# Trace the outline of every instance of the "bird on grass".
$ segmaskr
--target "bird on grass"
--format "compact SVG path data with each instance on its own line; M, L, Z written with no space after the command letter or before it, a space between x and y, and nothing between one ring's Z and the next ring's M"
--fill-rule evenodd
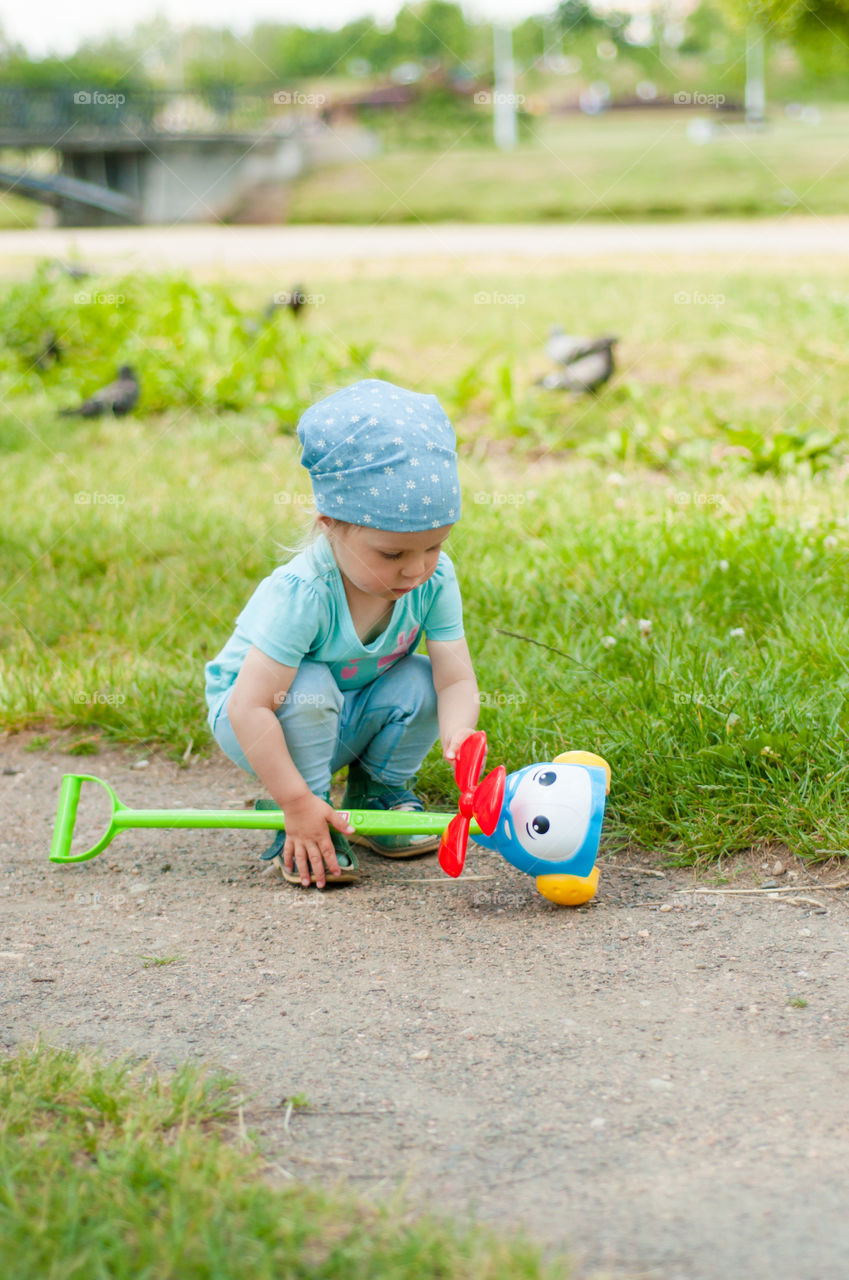
M243 327L246 334L250 336L254 336L259 333L260 329L269 323L279 310L288 310L297 318L299 312L307 305L307 295L302 285L296 285L290 290L275 294L267 303L260 318L249 317L243 321Z
M265 319L271 319L276 312L281 309L288 309L296 318L308 299L303 285L297 284L288 291L274 296L266 307L265 314Z
M560 328L554 328L546 345L546 352L553 361L561 366L556 372L545 375L538 383L547 389L570 391L576 393L593 392L608 381L614 372L613 348L619 340L613 336L590 339L566 335Z
M116 417L127 415L135 406L139 398L140 388L136 374L130 366L124 365L119 368L116 379L87 398L78 407L61 410L59 415L64 417L79 416L86 418L98 417L109 411Z
M545 350L548 357L555 364L567 365L576 359L587 354L587 348L594 340L584 337L566 334L561 326L556 325L551 328Z
M62 348L54 329L49 329L42 336L39 350L33 360L33 364L40 369L45 370L61 360Z
M54 259L51 264L57 271L68 276L73 280L78 281L89 278L92 274L91 270L77 263L69 262L65 262L59 259Z

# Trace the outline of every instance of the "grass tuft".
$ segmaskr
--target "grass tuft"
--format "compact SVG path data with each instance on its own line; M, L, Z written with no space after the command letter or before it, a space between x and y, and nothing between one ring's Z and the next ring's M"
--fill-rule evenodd
M365 1280L377 1276L399 1280L550 1280L569 1275L564 1263L543 1264L540 1251L521 1239L502 1239L480 1229L409 1215L399 1202L378 1208L340 1192L334 1194L296 1184L278 1189L262 1180L263 1160L257 1149L233 1145L240 1104L234 1079L186 1063L166 1082L146 1064L126 1060L109 1063L93 1052L51 1048L40 1041L0 1062L0 1256L14 1261L14 1280L218 1280L247 1275L253 1280Z

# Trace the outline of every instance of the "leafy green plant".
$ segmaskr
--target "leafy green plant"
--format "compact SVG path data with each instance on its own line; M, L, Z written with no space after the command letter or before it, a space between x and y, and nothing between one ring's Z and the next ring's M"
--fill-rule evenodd
M785 474L802 470L806 474L815 474L833 464L838 452L839 437L836 432L820 428L802 432L778 431L766 436L757 430L729 427L725 433L729 446L747 461L756 474Z
M290 430L304 407L318 395L368 373L369 346L317 335L283 308L266 318L260 309L245 314L222 285L195 283L181 277L132 275L115 278L94 276L75 282L43 263L31 279L11 286L4 299L4 327L0 347L0 385L8 402L31 396L36 405L70 406L113 377L119 363L136 368L142 388L138 414L174 414L170 427L177 428L185 411L212 410L220 414L247 411L261 413ZM51 341L59 350L59 359L44 354Z

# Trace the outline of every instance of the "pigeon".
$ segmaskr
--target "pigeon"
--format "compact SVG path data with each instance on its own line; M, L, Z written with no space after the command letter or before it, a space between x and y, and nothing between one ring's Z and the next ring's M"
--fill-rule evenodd
M75 408L61 410L60 415L64 417L79 416L87 418L98 417L110 410L115 417L123 416L131 411L138 401L140 389L136 374L130 366L124 365L119 368L116 380L97 391Z
M40 350L33 360L34 365L43 370L50 368L53 363L61 360L62 349L59 343L57 335L54 329L49 329L42 337Z
M257 335L262 327L270 322L278 311L282 309L289 309L296 318L300 310L307 305L307 296L302 285L296 285L291 290L274 295L269 301L263 311L262 316L258 319L252 317L246 318L243 322L243 329L246 335L253 337Z
M588 339L566 334L560 326L552 326L545 350L550 360L556 364L566 365L578 355L583 353L583 349Z
M77 264L65 262L59 259L54 259L52 265L60 272L65 274L75 281L79 281L90 277L92 273L89 269Z
M558 389L579 393L595 391L610 379L614 371L613 347L619 340L615 337L606 337L586 343L577 357L566 363L556 372L546 375L539 384L548 389Z
M594 352L612 339L605 338L595 339L565 334L561 326L553 326L546 347L546 353L553 363L566 366L581 358Z
M264 316L266 320L270 320L278 310L286 308L291 311L293 315L297 316L299 312L306 304L306 294L302 285L298 284L288 291L277 295L271 299L265 310Z

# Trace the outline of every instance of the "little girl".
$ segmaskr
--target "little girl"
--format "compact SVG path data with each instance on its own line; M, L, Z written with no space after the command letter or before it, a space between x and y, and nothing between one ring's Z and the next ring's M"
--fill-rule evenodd
M445 760L451 761L478 721L478 690L463 629L461 601L453 567L442 546L460 515L461 505L454 432L437 399L373 379L359 382L324 399L304 412L297 430L315 499L317 538L309 547L262 581L238 618L231 640L205 669L209 722L214 736L229 758L262 781L272 798L258 805L283 809L286 826L263 857L282 855L283 874L290 883L324 887L328 870L336 880L356 881L360 870L346 835L388 857L410 857L436 848L439 838L428 836L370 838L359 835L329 803L331 774L346 765L350 766L342 809L423 809L412 788L418 768L439 736ZM428 656L415 652L424 635Z

